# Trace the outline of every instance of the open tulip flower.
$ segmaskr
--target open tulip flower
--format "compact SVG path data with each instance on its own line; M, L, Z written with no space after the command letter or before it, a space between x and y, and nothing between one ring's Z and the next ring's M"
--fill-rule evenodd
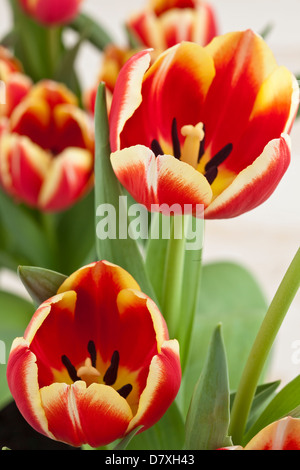
M0 184L5 191L17 200L44 211L58 211L66 209L77 201L91 186L93 172L94 152L94 138L88 115L77 107L77 98L65 86L49 80L45 80L32 87L30 91L22 101L13 110L0 139Z
M300 420L292 417L287 417L269 425L260 431L244 448L240 446L235 446L222 449L220 450L233 450L272 451L284 450L287 451L300 450Z
M299 103L299 88L295 77L284 67L278 66L269 48L263 39L250 30L230 33L217 37L205 47L189 42L184 42L165 50L150 67L150 55L147 50L140 52L127 62L120 73L115 89L110 116L112 165L118 179L134 198L150 210L159 210L162 205L181 205L181 215L185 205L192 208L193 214L198 203L204 205L204 218L231 218L250 210L262 203L272 194L289 166L291 153L289 133L296 115Z
M86 443L93 447L105 445L123 436L140 426L145 430L159 420L176 397L181 381L181 372L177 340L169 340L165 321L153 301L141 292L137 283L125 270L108 262L100 261L79 269L64 282L55 296L41 305L32 318L23 338L17 338L13 343L7 366L8 383L19 410L34 429L51 438L76 446Z
M16 60L9 50L1 46L0 47L0 79L5 86L5 103L0 103L0 118L4 116L10 116L13 110L22 100L28 93L32 85L32 82L30 78L24 74L21 64Z
M69 22L76 17L79 12L80 6L83 0L34 0L36 1L28 0L19 0L20 4L26 13L37 21L46 25L52 26L55 25L64 24Z
M207 3L200 0L151 0L144 10L133 15L127 22L127 26L132 33L141 43L147 47L152 47L159 50L164 50L182 41L192 41L202 45L208 44L217 33L217 23L213 8Z

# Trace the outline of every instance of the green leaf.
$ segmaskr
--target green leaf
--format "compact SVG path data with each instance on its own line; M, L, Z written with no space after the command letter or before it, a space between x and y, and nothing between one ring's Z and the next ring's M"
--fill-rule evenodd
M0 190L0 216L3 228L9 236L9 243L12 248L14 257L16 256L30 264L46 267L52 267L53 257L43 231L29 210L23 206L16 203L8 196L4 192Z
M267 304L259 285L248 270L234 263L221 262L208 264L202 267L201 285L192 338L190 354L181 391L183 401L182 405L184 410L188 406L198 373L203 366L209 344L209 340L217 323L223 323L223 334L227 355L230 385L232 390L237 389L245 364L259 328L267 309Z
M5 355L5 362L1 356L0 358L0 409L12 399L7 383L6 376L6 365L13 340L17 337L22 337L27 326L34 312L34 306L26 300L22 298L7 292L0 291L0 322L1 326L0 337L0 343L1 353Z
M14 52L15 56L21 61L26 73L36 82L42 79L48 79L52 78L57 60L63 50L62 37L62 27L46 27L32 19L30 16L24 13L17 0L11 0L11 3L14 16L14 22L16 33L17 31Z
M57 224L58 254L58 264L55 269L68 275L71 274L81 267L91 262L96 260L95 233L94 193L92 190L87 196L79 201L72 207L68 210L57 215Z
M126 449L130 442L134 437L143 427L144 426L140 426L134 429L124 438L115 446L113 450L117 451L124 450Z
M155 301L155 295L147 274L144 260L137 241L130 237L127 230L124 236L120 237L120 230L124 230L124 227L129 227L128 222L128 216L126 208L121 206L125 199L120 199L123 194L121 187L113 171L110 160L109 128L106 103L105 84L100 84L97 95L95 115L96 142L95 159L95 194L96 216L96 246L98 259L104 259L121 266L131 274L139 284L142 291L148 295ZM109 210L108 225L113 226L113 230L105 237L99 238L98 227L98 223L103 222L103 217L102 210L105 211ZM98 216L102 216L102 220L98 222Z
M151 213L151 224L149 233L149 237L146 248L145 260L145 264L148 275L154 290L159 303L161 304L163 295L164 275L168 243L168 239L162 237L162 228L164 223L164 219L167 217L159 213Z
M35 303L39 305L56 294L59 288L67 277L59 273L49 270L43 268L20 266L18 272L20 278L24 286Z
M68 26L80 34L80 35L85 34L87 38L90 42L92 44L102 52L109 44L115 43L108 32L97 22L94 19L83 13L80 13Z
M247 427L249 429L257 419L259 414L261 413L262 408L266 406L273 397L275 392L280 385L280 381L276 381L258 386L255 395L252 405L248 420ZM231 393L231 405L232 407L236 393Z
M67 87L75 93L81 105L81 90L78 78L75 71L75 67L77 58L82 44L86 38L87 34L82 33L80 37L73 47L65 50L61 56L59 61L55 69L53 77L55 81L64 83Z
M193 331L196 311L199 301L202 271L202 260L203 230L204 226L202 221L193 217L186 218L186 223L189 224L189 228L188 233L196 229L198 240L198 246L193 249L186 249L185 254L183 279L182 284L182 288L181 309L182 315L176 335L180 343L181 358L182 370L185 371L190 352L191 342ZM192 241L188 241L186 244L190 243ZM197 227L193 227L195 223Z
M214 332L204 368L196 385L190 405L186 422L186 432L185 449L192 450L215 450L222 447L227 446L231 443L228 434L230 414L230 398L226 355L221 330L220 324Z
M300 396L299 392L300 388L300 375L299 375L282 389L273 399L265 409L247 433L244 439L244 445L262 429L272 423L284 417L292 415L299 418Z
M135 436L135 438L131 441L127 447L127 450L179 450L183 448L184 440L184 423L182 415L175 401L174 402L159 422L149 429Z

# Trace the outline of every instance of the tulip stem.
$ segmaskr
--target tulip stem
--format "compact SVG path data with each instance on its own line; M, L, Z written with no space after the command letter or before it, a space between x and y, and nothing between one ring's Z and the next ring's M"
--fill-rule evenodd
M171 220L170 238L168 244L166 262L164 276L162 307L163 314L167 323L170 334L174 335L176 331L181 307L182 286L185 255L185 243L184 216L174 216Z
M244 446L243 437L251 407L258 383L265 364L278 332L293 300L300 286L300 248L299 248L282 281L270 305L259 331L251 351L242 376L241 380L234 402L231 414L231 420L229 432L235 445L242 444Z

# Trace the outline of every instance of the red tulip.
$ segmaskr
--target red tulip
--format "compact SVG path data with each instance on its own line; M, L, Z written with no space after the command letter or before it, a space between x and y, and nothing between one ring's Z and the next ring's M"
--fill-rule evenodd
M150 66L150 56L148 51L142 51L129 60L121 71L115 88L110 116L112 163L116 176L137 202L143 204L150 210L158 211L163 204L181 206L181 214L186 204L192 207L194 214L196 205L204 205L206 218L231 218L250 210L262 203L272 194L282 178L290 163L290 148L289 135L299 104L299 88L295 77L284 67L278 66L269 48L262 39L251 31L229 33L216 38L206 47L187 42L175 46L167 50Z
M132 34L146 47L152 47L159 50L163 50L176 44L182 41L190 41L195 42L201 45L207 45L217 34L217 25L216 16L213 8L207 3L200 0L152 0L145 9L135 14L128 20L127 25Z
M281 450L285 450L289 451L294 450L300 450L300 420L295 418L287 417L271 424L260 431L244 448L240 446L236 446L225 448L219 450L256 450L254 451L263 450L270 450L274 451Z
M90 188L93 172L93 164L94 142L92 130L87 114L78 108L76 97L63 85L50 81L42 81L31 88L28 94L13 111L0 140L0 184L6 192L17 200L45 211L57 211L65 209L72 205Z
M123 269L103 260L80 269L65 281L56 295L41 305L32 318L23 338L17 338L13 343L7 366L7 379L12 394L20 411L32 427L48 437L76 446L86 443L93 447L105 445L125 435L140 426L145 430L158 421L166 411L176 397L181 382L181 372L177 340L169 340L165 321L153 301L141 292L135 280Z
M71 21L78 15L81 4L83 0L18 0L21 6L27 14L39 22L49 26L62 24L67 23Z

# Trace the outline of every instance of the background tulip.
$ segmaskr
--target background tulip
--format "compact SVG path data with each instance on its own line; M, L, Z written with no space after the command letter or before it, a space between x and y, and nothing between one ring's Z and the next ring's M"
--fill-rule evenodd
M57 211L65 209L75 203L90 188L93 171L93 161L94 143L92 129L87 115L77 107L77 98L64 86L53 81L45 80L32 87L27 96L14 109L12 113L0 140L0 183L4 190L17 200L46 211Z
M57 295L42 304L36 312L27 328L23 338L17 338L13 343L7 367L7 376L9 387L18 407L25 418L33 428L51 438L77 446L87 443L93 447L104 445L124 436L141 425L144 431L159 420L174 400L179 389L181 378L178 344L176 340L169 340L166 324L154 302L140 291L139 287L132 277L121 268L103 260L80 269L68 278L59 289Z
M77 16L82 0L38 0L33 2L30 0L19 0L20 4L27 14L31 16L36 20L46 25L54 25L66 23L70 22L73 18Z
M149 1L145 9L132 15L127 22L127 27L135 38L143 45L147 47L152 47L161 51L182 41L192 41L202 45L206 45L217 35L218 29L215 11L212 6L207 3L200 0L163 0L161 1Z

